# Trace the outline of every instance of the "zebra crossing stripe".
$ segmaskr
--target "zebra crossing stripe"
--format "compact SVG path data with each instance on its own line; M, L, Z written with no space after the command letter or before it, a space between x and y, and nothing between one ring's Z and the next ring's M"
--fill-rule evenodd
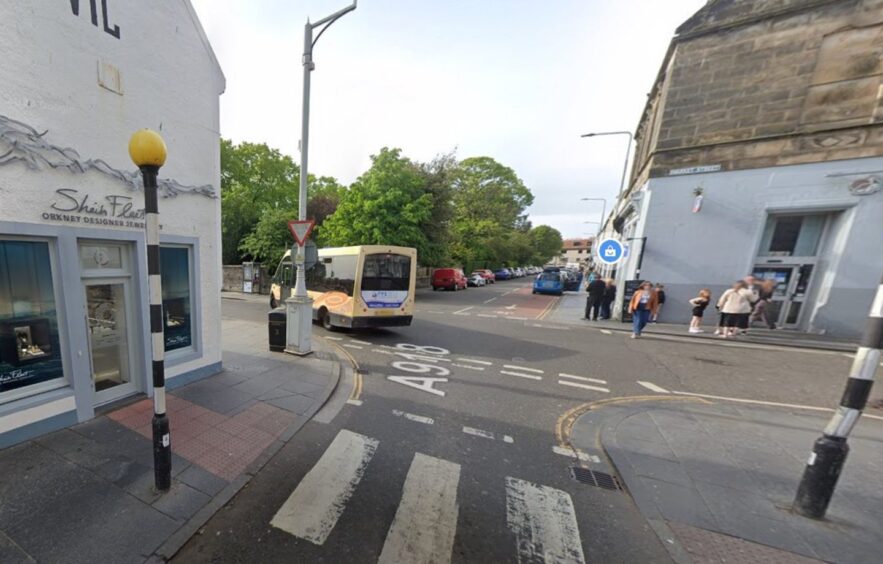
M510 530L515 534L517 542L516 549L519 563L549 562L566 562L581 563L585 562L573 504L571 498L566 492L507 476L506 480L507 510L507 523Z
M308 472L271 520L271 525L317 545L322 545L332 530L361 479L379 443L374 439L345 430L341 430L313 468Z
M450 563L457 524L458 514L457 491L461 465L416 452L405 481L401 500L387 535L378 563L382 564L413 563Z

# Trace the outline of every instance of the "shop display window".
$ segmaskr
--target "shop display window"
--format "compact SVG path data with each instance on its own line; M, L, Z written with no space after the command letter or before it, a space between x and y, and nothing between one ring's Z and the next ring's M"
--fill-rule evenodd
M193 334L191 320L191 297L190 256L189 247L163 246L160 251L161 259L161 273L165 350L170 351L193 347Z
M4 400L2 393L40 383L63 378L56 307L48 242L0 239L0 401Z

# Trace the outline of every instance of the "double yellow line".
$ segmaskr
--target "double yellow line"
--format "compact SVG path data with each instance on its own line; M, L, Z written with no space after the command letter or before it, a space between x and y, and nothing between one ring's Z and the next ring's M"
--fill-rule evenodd
M558 296L546 306L546 307L541 313L541 314L534 319L538 320L543 320L550 313L554 306L560 303L562 297Z
M363 385L363 377L357 360L345 349L336 343L331 343L350 363L352 366L354 378L354 385L349 400L358 400L361 396Z

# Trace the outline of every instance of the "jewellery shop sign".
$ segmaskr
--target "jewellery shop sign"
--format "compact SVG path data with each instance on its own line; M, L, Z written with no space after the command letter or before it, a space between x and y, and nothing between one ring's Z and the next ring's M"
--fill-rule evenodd
M132 197L121 195L109 195L94 198L91 194L74 189L57 189L53 199L41 216L44 221L65 223L136 228L144 228L145 209L136 206Z

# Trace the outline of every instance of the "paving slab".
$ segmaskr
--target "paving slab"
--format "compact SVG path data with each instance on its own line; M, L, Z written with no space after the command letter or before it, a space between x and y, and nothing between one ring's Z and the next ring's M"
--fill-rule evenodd
M759 561L792 562L828 561L859 563L880 561L883 530L883 422L863 419L850 439L851 450L825 520L815 521L789 512L810 449L827 422L827 415L765 408L724 406L716 413L715 406L661 400L633 403L628 409L610 410L607 418L601 417L604 409L594 410L591 421L575 421L572 440L580 448L593 443L597 434L625 487L651 525L662 515L694 562L740 562ZM655 528L665 544L664 528ZM730 551L733 557L721 559L722 551ZM750 560L764 554L767 560Z

